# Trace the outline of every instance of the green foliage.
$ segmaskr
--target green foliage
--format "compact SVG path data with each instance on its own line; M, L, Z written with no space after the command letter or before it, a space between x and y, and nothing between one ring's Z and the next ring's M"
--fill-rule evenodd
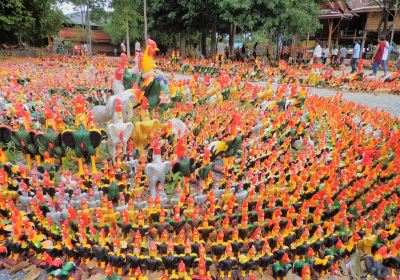
M41 25L43 29L43 34L45 34L48 36L52 36L57 35L60 29L62 29L63 25L65 21L65 17L60 9L58 9L54 4L52 7L51 5L49 12L51 16L43 17L39 20L41 20Z
M281 32L286 35L292 35L296 34L301 35L308 32L312 33L318 29L320 25L317 17L318 11L318 4L324 0L308 0L304 1L292 0L208 0L201 1L193 0L154 0L149 2L149 25L151 34L157 34L161 31L168 36L169 41L168 44L176 47L176 37L171 35L182 33L190 34L205 31L208 36L212 26L213 18L217 17L217 30L219 34L228 34L230 23L234 23L236 27L236 33L250 32L258 35L257 41L265 42L262 37L266 38L268 34Z
M308 0L304 1L292 0L221 0L219 6L222 12L221 17L228 21L236 24L243 31L258 31L262 30L270 33L272 31L277 32L282 32L287 35L300 34L304 34L308 32L314 32L319 26L317 15L318 11L318 4L322 0Z
M19 43L26 43L37 46L41 46L46 42L45 38L48 36L55 35L61 29L64 18L63 14L56 6L56 0L0 0L0 37L4 38L4 41L12 44Z
M73 150L67 150L65 158L63 159L62 168L64 170L70 170L71 172L75 172L75 170L77 170L76 166L77 166L75 154L74 154Z
M167 180L165 181L170 182L164 186L164 188L165 192L169 195L174 193L175 189L178 184L183 182L184 178L180 173L180 172L174 174L172 172L167 175Z
M10 162L13 164L17 164L19 161L23 160L23 156L22 153L18 152L15 148L13 144L10 144L6 151L8 160Z
M263 24L264 29L277 32L281 32L286 35L293 35L297 34L302 35L308 32L312 33L316 31L320 26L317 16L318 12L318 8L317 3L320 1L308 1L286 0L275 0L269 2L275 2L271 11L274 15L271 17L267 17L264 26Z
M28 10L25 6L23 0L15 0L11 1L7 0L0 0L0 37L4 38L8 41L13 43L20 42L30 37L29 36L30 28L34 25L35 21L32 11Z
M57 34L62 27L62 23L64 22L64 16L60 10L56 6L56 0L16 0L10 1L4 0L0 0L0 9L2 10L0 18L0 34L3 30L7 32L6 41L13 43L25 43L36 46L42 46L47 42L44 38Z
M107 33L111 36L113 43L117 43L123 41L126 37L126 32L128 27L130 39L137 38L141 36L141 25L143 20L141 10L141 1L137 0L113 0L111 3L112 12L107 13L107 23L104 28Z

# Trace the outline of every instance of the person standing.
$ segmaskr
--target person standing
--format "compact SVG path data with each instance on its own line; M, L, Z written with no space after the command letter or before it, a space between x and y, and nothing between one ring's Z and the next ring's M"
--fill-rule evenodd
M387 44L386 40L384 36L382 36L379 42L372 59L373 63L372 67L373 69L373 73L370 75L376 76L378 70L379 64L382 64L382 69L383 67L384 72L386 72L386 67L385 63L382 63L384 55L385 49L387 48Z
M125 41L123 41L120 46L121 48L121 52L126 53L126 50Z
M135 44L135 54L138 53L142 52L141 51L141 46L139 41L136 41Z
M242 61L247 61L246 54L247 51L246 48L245 44L243 44L241 50L241 55Z
M320 62L320 60L322 56L322 48L319 41L317 41L316 46L313 52L313 64L319 64Z
M257 57L257 49L258 43L257 41L253 47L253 56L255 60Z
M75 44L74 47L74 51L73 55L77 55L76 56L80 54L80 45L79 44Z
M325 66L328 56L329 58L329 52L330 52L329 48L325 45L323 49L322 50L322 64L324 64Z
M343 45L340 49L339 62L341 66L344 62L347 56L347 48L344 46Z
M386 48L385 46L384 52L382 57L382 61L381 64L384 72L384 76L387 76L387 62L390 52L389 47L389 43L386 39L385 37Z
M353 49L353 52L352 57L350 63L351 69L352 67L351 74L356 73L357 69L356 65L358 60L360 56L360 52L361 48L359 42L359 40L356 40L355 45Z
M338 55L339 50L337 44L335 44L335 46L333 50L332 49L331 64L333 65L337 65Z

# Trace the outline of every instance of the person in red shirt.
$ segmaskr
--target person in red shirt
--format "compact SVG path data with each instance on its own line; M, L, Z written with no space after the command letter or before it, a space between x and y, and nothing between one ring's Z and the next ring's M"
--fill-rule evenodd
M383 36L381 36L379 42L372 59L373 63L372 67L373 69L373 76L376 76L378 69L379 65L382 64L382 67L385 67L383 60L382 60L385 49L387 46L386 38Z
M74 55L79 55L80 53L80 45L79 44L75 44L74 47Z

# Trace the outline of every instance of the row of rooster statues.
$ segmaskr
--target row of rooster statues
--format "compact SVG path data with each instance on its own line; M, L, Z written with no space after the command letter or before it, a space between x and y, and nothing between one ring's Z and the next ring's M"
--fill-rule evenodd
M10 268L27 259L47 272L50 279L80 279L98 274L111 279L126 277L133 279L260 279L264 277L314 279L323 279L332 276L348 278L398 279L400 266L400 186L400 158L395 156L400 152L400 126L399 119L345 102L338 95L330 99L309 96L307 87L293 83L273 89L269 84L263 87L233 79L222 73L214 79L178 80L159 71L155 63L156 43L149 39L144 54L137 53L132 69L123 53L113 74L112 95L95 105L88 102L89 98L79 94L62 98L71 99L74 121L66 124L63 116L50 105L43 106L43 119L32 116L31 104L25 104L19 99L6 108L17 116L3 121L0 130L0 218L0 258L3 266ZM25 156L12 161L7 158L11 152ZM68 166L68 162L77 160L77 168Z

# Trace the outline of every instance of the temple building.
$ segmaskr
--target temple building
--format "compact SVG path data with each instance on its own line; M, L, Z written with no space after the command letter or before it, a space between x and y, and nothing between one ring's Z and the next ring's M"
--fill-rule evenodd
M59 35L60 38L65 41L69 41L73 43L84 43L85 34L84 25L84 15L80 12L75 12L66 15L67 20L62 30L60 30ZM102 23L90 20L90 30L92 45L92 51L95 53L112 54L114 50L115 46L114 47L111 41L111 37L106 32L101 29Z
M376 43L378 39L378 28L380 24L384 7L382 0L351 0L347 1L341 0L328 1L321 6L321 10L318 17L322 26L320 30L315 34L315 38L327 42L328 47L336 43L343 45L352 45L358 38L365 46ZM400 45L400 14L394 10L390 10L388 18L388 25L387 39L392 42Z

